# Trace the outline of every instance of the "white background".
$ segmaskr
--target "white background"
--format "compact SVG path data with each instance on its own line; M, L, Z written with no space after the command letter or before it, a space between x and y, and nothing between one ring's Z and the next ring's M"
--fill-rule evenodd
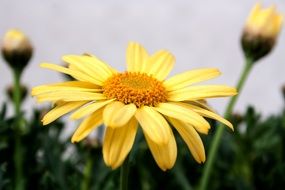
M72 0L51 0L47 1L35 0L0 0L0 37L10 28L19 28L29 36L35 49L33 58L29 66L25 71L23 77L23 82L31 87L41 84L62 81L62 76L58 73L39 68L39 63L46 62L61 63L61 56L65 54L78 54L89 52L96 55L119 70L124 70L125 64L125 52L128 41L137 41L141 43L151 52L164 48L170 50L176 57L177 62L171 75L191 69L205 67L218 67L224 75L209 83L235 85L243 65L243 55L241 51L239 42L243 25L252 7L256 1L252 0L175 0L151 0L137 1L127 0L123 1L107 0L103 1L87 0L76 1ZM280 89L285 82L285 35L283 30L280 36L279 41L273 52L255 66L238 101L236 111L244 111L247 105L252 104L265 115L279 112L283 105L283 101ZM11 72L2 59L0 59L0 103L6 101L6 97L2 95L4 90L11 82ZM223 98L210 101L211 105L221 113L225 109L225 105L228 99ZM285 0L277 1L263 1L266 6L275 4L281 12L285 13ZM32 107L38 106L32 98L28 98L23 108L28 110Z

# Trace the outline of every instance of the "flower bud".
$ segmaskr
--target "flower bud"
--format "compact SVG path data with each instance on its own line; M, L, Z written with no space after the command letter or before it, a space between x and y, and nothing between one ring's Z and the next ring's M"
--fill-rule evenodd
M237 125L241 123L244 119L243 115L240 113L236 112L232 114L231 119L232 122Z
M269 8L262 9L260 4L256 4L252 10L246 22L243 32L241 40L242 47L245 55L254 61L256 61L261 58L268 54L273 48L276 42L277 37L280 32L282 26L283 16L277 12L275 7L273 6Z
M25 34L18 30L12 29L14 30L9 30L5 35L2 44L2 48L1 46L3 56L12 69L22 71L28 63L32 55L33 49L31 44L29 40L25 35Z
M28 90L27 90L28 88L26 86L22 85L20 87L20 96L21 102L23 102L27 95ZM14 87L12 86L8 86L6 90L6 93L8 97L11 101L13 101L14 93Z

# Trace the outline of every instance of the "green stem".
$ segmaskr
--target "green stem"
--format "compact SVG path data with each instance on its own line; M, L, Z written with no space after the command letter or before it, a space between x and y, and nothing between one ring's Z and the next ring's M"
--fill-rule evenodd
M15 124L15 149L14 156L15 174L15 189L18 190L23 190L24 188L23 168L23 151L21 145L21 137L20 120L21 94L20 79L21 75L21 71L16 69L15 69L13 73L14 75L13 97L13 99L15 114L16 119Z
M215 161L219 145L220 145L221 139L224 129L224 125L220 123L218 124L216 133L214 136L213 142L210 147L210 150L208 158L203 171L202 176L200 183L200 190L206 190L207 188L208 183L213 167L214 161ZM237 96L233 96L230 100L229 104L227 106L226 111L224 115L226 119L230 119L229 118L232 113L232 111L237 100L239 95L240 95L242 88L250 72L253 65L253 61L249 58L246 58L246 62L243 70L237 85L236 88L238 92Z
M20 83L21 71L20 71L16 69L13 71L14 77L13 75L14 79L13 93L13 97L14 107L16 117L20 115L20 111L21 97L21 90ZM18 129L18 126L17 127Z
M128 177L129 171L129 156L127 156L122 166L121 165L120 176L120 190L127 190L128 188L128 179L129 175Z
M88 190L90 189L90 185L92 173L93 163L93 158L92 160L90 153L88 156L88 159L85 166L83 173L84 176L82 177L84 177L81 185L81 190Z
M182 189L187 190L191 190L193 189L187 178L183 169L184 169L181 164L181 161L179 160L176 161L176 165L173 169L174 177L177 182L181 185Z

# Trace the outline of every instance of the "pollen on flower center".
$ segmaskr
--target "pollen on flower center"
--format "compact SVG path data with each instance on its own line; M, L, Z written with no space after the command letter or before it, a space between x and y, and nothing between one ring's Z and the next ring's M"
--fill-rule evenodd
M133 103L138 107L145 105L150 106L155 106L159 103L166 101L167 95L166 91L161 82L152 77L145 74L140 73L124 72L113 76L106 81L103 87L103 92L106 97L110 98L115 98L120 101L126 104Z

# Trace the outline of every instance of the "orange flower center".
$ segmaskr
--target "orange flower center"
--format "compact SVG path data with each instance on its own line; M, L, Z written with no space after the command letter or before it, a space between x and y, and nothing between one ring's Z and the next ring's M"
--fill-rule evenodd
M150 106L156 106L158 103L165 102L167 98L167 94L166 90L161 82L156 79L152 77L142 73L138 73L124 72L125 73L120 73L113 76L108 79L105 83L103 87L103 94L110 99L115 98L120 101L126 104L133 103L138 107L145 105Z

